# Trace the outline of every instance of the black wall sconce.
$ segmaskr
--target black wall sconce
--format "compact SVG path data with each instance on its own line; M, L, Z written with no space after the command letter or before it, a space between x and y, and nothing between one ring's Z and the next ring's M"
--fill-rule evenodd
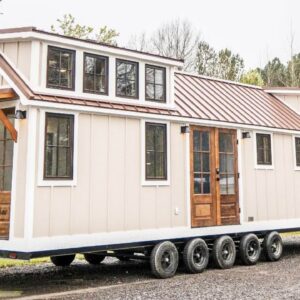
M242 132L242 138L244 139L251 138L251 136L250 132Z
M184 134L191 132L190 131L190 130L189 126L185 125L186 126L181 126L181 133Z
M15 114L14 118L15 116L15 119L26 119L26 111L18 110L16 110Z

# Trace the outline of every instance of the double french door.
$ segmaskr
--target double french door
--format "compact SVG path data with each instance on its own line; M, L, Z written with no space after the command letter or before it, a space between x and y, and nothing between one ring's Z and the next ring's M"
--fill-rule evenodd
M201 127L191 126L190 143L190 168L191 172L190 176L191 180L191 217L192 227L197 227L223 225L239 224L238 174L237 157L237 137L236 130Z

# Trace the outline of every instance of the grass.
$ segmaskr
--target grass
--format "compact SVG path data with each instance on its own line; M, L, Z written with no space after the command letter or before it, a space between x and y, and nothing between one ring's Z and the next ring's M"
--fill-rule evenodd
M30 261L18 260L10 259L6 259L0 258L0 269L2 268L6 268L18 266L23 266L36 265L45 263L49 263L51 262L49 257L45 257L41 258L31 259ZM76 257L77 260L83 260L84 258L82 254L77 254Z
M39 264L46 263L50 262L50 258L46 257L47 258L41 258L33 259L29 261L18 260L8 259L4 259L0 258L0 269L3 268L13 267L18 266L23 266L34 265Z

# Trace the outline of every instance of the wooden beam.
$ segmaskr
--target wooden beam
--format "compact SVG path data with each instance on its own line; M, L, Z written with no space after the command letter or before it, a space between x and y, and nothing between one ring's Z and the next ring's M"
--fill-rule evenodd
M12 139L16 142L17 142L17 132L13 125L10 121L5 114L1 108L0 113L0 120L7 129L8 130L10 134Z
M3 100L13 100L17 98L17 94L15 92L12 88L2 88L4 89L0 89L0 101Z

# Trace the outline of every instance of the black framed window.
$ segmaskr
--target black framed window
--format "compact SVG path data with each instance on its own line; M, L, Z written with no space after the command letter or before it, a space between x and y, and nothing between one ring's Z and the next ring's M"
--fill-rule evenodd
M146 123L145 127L146 145L145 144L146 150L146 180L167 180L167 128L166 124Z
M295 137L295 148L296 162L296 166L299 167L300 167L300 137Z
M74 116L72 115L50 113L46 113L45 132L45 147L44 170L44 179L73 179L73 154Z
M166 69L162 67L153 66L149 65L146 65L145 72L145 96L146 100L150 101L161 102L166 102Z
M120 97L137 98L138 98L138 63L134 62L117 59L116 62L116 95Z
M90 54L84 53L84 70L83 87L83 91L89 93L104 94L108 95L108 58L106 57Z
M269 134L262 134L258 133L256 134L257 158L257 164L260 165L272 165L272 148L271 135Z
M64 49L50 46L48 47L47 80L47 87L50 88L74 90L75 82L75 51L73 50Z

